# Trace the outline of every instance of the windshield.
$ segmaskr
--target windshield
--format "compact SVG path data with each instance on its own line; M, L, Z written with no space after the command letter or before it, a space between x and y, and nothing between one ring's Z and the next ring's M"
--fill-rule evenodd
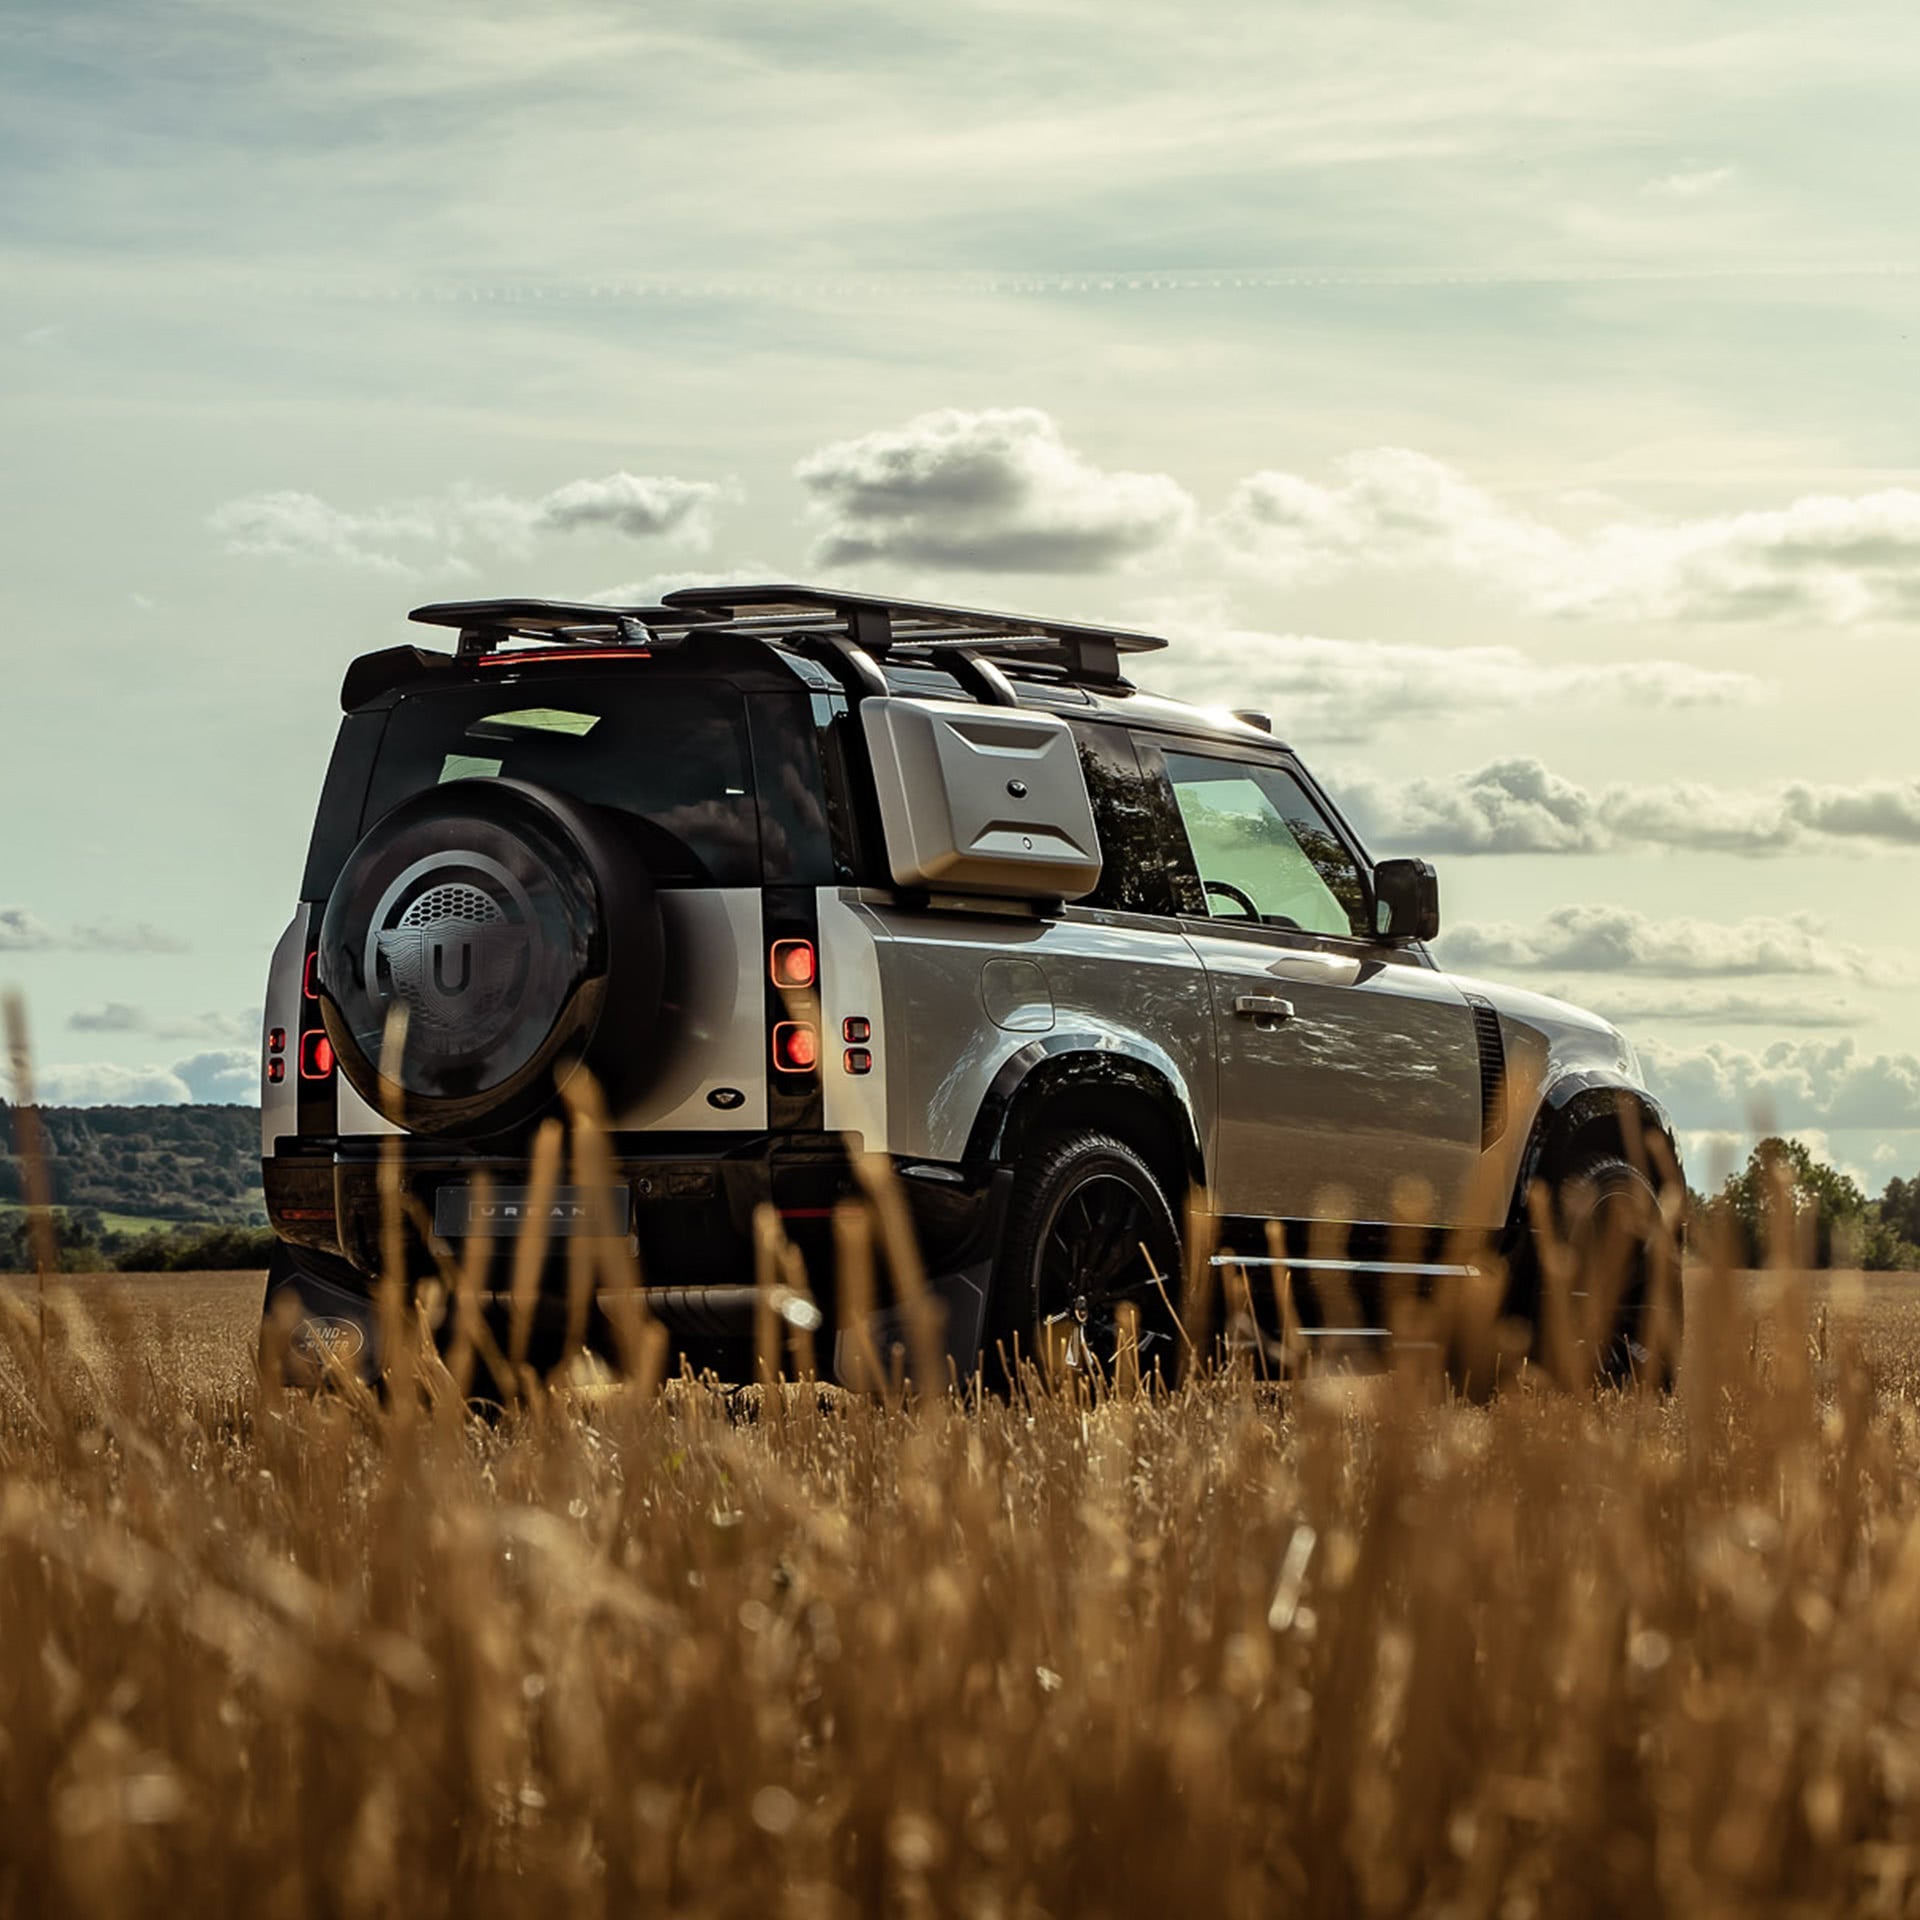
M471 778L506 778L535 785L626 816L637 825L642 854L657 885L759 886L759 842L743 701L732 689L584 676L542 676L538 682L431 689L401 698L389 716L375 759L361 823L363 830L407 797L435 785Z

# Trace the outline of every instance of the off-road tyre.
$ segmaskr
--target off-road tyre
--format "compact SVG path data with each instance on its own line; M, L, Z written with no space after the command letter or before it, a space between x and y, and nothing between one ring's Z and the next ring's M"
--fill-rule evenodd
M1044 1137L1021 1159L992 1281L984 1361L987 1379L1004 1388L1017 1378L1020 1362L1113 1376L1121 1346L1118 1306L1129 1301L1137 1310L1141 1377L1174 1378L1177 1334L1173 1311L1182 1273L1180 1227L1157 1175L1134 1147L1099 1132Z
M1675 1386L1683 1321L1678 1254L1648 1175L1616 1153L1600 1153L1584 1160L1558 1183L1554 1198L1555 1232L1573 1260L1573 1307L1576 1326L1589 1306L1590 1289L1602 1285L1615 1294L1606 1329L1591 1353L1583 1347L1576 1358L1590 1364L1594 1383L1615 1389L1643 1385L1666 1394ZM1667 1293L1665 1327L1657 1325L1656 1286Z

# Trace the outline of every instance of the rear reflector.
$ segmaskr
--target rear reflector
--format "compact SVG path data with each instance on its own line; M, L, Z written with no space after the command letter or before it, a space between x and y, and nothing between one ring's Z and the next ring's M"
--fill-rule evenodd
M774 1027L772 1045L774 1065L781 1071L802 1073L813 1071L819 1060L819 1043L816 1029L810 1023L784 1022Z
M869 1073L872 1067L872 1052L865 1048L846 1048L843 1059L844 1070L851 1075L863 1075Z
M804 989L814 985L817 973L816 954L812 942L802 939L777 940L772 946L770 960L770 976L777 988Z
M301 1035L300 1070L302 1078L312 1080L325 1079L333 1072L335 1061L334 1049L327 1035L321 1031L311 1031Z

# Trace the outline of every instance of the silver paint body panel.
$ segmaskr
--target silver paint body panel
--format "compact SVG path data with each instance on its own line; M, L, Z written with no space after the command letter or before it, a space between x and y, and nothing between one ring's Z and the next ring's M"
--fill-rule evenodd
M1214 1209L1238 1215L1367 1222L1396 1218L1396 1189L1414 1181L1429 1191L1412 1214L1436 1225L1494 1225L1505 1215L1505 1195L1486 1195L1475 1178L1482 1136L1479 1055L1471 1012L1460 990L1443 975L1401 960L1317 946L1260 929L1201 929L1188 922L1191 939L1209 974L1219 1051L1220 1119L1212 1170ZM1292 1014L1272 1024L1235 1011L1242 997L1251 1005L1284 1004Z
M261 1049L261 1134L263 1158L273 1156L281 1139L298 1136L298 1048L306 940L312 909L303 903L297 907L271 956L264 1007ZM288 1036L284 1078L277 1084L267 1080L267 1035L275 1028L283 1028Z
M1174 925L1121 916L1072 916L1049 920L987 912L915 910L867 896L866 912L874 934L891 1053L887 1084L888 1150L937 1161L959 1161L989 1090L1010 1059L1041 1038L1055 1051L1114 1052L1158 1069L1192 1112L1203 1141L1212 1129L1216 1090L1214 1035L1206 975L1191 944ZM1024 959L1045 978L1054 1020L1045 1033L1002 1027L992 1017L988 998L1000 998L997 961Z

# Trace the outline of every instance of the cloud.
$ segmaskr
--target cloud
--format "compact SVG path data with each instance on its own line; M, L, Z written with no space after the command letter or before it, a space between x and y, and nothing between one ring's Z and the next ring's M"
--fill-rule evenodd
M1855 495L1807 494L1783 506L1683 520L1614 520L1577 534L1504 504L1446 463L1414 450L1388 447L1356 452L1336 463L1331 484L1276 469L1254 473L1235 489L1211 530L1230 558L1268 577L1294 582L1364 570L1438 569L1457 572L1546 615L1634 620L1742 621L1798 618L1840 624L1913 617L1920 609L1920 491L1895 487Z
M144 1008L127 1003L109 1002L99 1007L79 1009L68 1017L67 1028L76 1032L149 1034L165 1039L241 1043L256 1037L261 1024L258 1014L230 1014L208 1011L194 1016L158 1018Z
M1719 192L1733 182L1736 169L1727 165L1678 171L1648 181L1643 190L1648 196L1685 201L1704 198Z
M1677 1126L1695 1129L1804 1128L1879 1130L1920 1127L1920 1059L1905 1053L1862 1054L1851 1038L1829 1042L1781 1040L1756 1053L1715 1043L1694 1051L1650 1041L1638 1049L1651 1086L1667 1106Z
M89 923L56 930L24 908L0 908L0 951L70 950L142 953L181 953L189 950L187 941L149 923Z
M1626 907L1577 904L1552 911L1530 928L1509 924L1466 925L1445 933L1439 944L1449 968L1558 968L1576 972L1637 972L1677 978L1779 975L1840 977L1883 985L1908 976L1908 968L1857 947L1833 943L1812 916L1754 917L1732 924L1686 918L1658 921Z
M249 1048L220 1048L198 1052L169 1066L94 1062L50 1065L36 1076L36 1097L48 1106L251 1104L258 1098L258 1068L255 1053Z
M633 539L672 537L699 548L711 540L714 510L735 490L719 483L621 472L569 482L539 497L523 498L456 486L439 496L389 503L358 511L341 509L310 493L294 490L267 491L228 501L207 515L207 524L228 553L361 569L401 579L471 571L468 550L487 549L524 554L541 535L600 529Z
M1610 980L1579 985L1557 984L1544 987L1549 994L1588 1007L1617 1025L1637 1029L1648 1024L1767 1028L1775 1031L1797 1029L1836 1030L1865 1025L1869 1017L1864 1010L1844 1000L1711 989L1695 989L1673 985L1642 987Z
M880 562L947 569L1044 573L1098 573L1125 566L1170 546L1190 532L1197 516L1191 496L1168 475L1102 469L1065 443L1052 417L1035 408L976 411L948 409L922 414L903 425L823 447L795 468L819 527L814 558L826 566Z
M151 1105L190 1105L193 1095L184 1080L172 1069L160 1066L131 1067L108 1063L56 1064L43 1069L37 1077L36 1097L48 1106Z
M242 1048L225 1048L202 1051L176 1063L171 1071L187 1085L193 1101L203 1103L250 1103L257 1099L259 1067L253 1051Z
M54 934L39 919L24 908L0 908L0 952L12 952L38 950L56 945Z
M1692 782L1587 789L1554 774L1538 760L1522 755L1449 778L1386 782L1359 775L1341 783L1340 798L1365 836L1385 846L1431 853L1596 853L1664 849L1762 856L1797 851L1830 851L1847 845L1920 847L1920 780L1869 782L1851 786L1797 782L1761 792L1728 791Z
M1633 708L1700 708L1758 704L1771 696L1769 685L1748 675L1657 659L1588 664L1543 663L1507 646L1453 648L1233 630L1184 628L1176 621L1177 646L1153 662L1153 682L1201 704L1271 707L1283 736L1323 743L1365 740L1394 724L1448 715L1569 705L1619 704Z
M556 489L540 500L534 519L537 527L559 531L604 527L634 540L681 532L699 532L702 544L707 536L706 514L722 490L708 483L686 482L674 478L637 476L623 471L600 479L581 479Z

